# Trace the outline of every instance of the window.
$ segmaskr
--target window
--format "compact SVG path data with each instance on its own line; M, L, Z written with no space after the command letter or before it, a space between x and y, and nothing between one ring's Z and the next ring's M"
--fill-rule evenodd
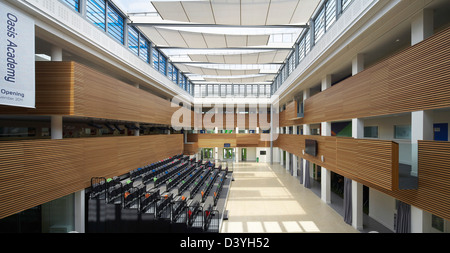
M227 93L226 91L227 96L232 96L233 92L232 88L233 90L233 85L229 84L227 86Z
M241 97L245 97L245 85L239 85L239 93Z
M137 30L134 27L128 26L128 44L129 48L135 55L139 55L139 34Z
M394 127L394 138L397 139L411 139L411 126L409 125L397 125L395 126Z
M348 6L351 2L353 0L342 0L342 10L344 11Z
M266 85L266 97L270 97L271 95L271 91L272 85Z
M140 37L139 48L139 55L141 59L148 63L150 62L149 59L149 41L141 35Z
M105 0L87 0L86 3L86 13L87 19L103 30L105 31L106 29L105 19L106 13L106 4Z
M174 83L178 84L179 80L178 82L178 70L174 65L173 67L173 72L172 79L171 79Z
M73 9L78 12L80 11L80 9L79 0L65 0L63 1Z
M322 8L315 20L314 25L315 32L314 36L315 36L314 38L316 42L324 35L325 31L325 22L324 18L325 14L325 10L326 9Z
M160 53L159 54L159 72L163 74L163 75L167 75L167 71L166 67L167 61L166 57Z
M113 38L122 44L124 44L124 18L120 15L118 11L116 11L113 7L109 5L108 8L108 19L107 17L108 25L108 34Z
M308 32L306 34L304 40L305 38L305 55L306 55L310 52L311 48L311 36L310 38L311 34L310 36L311 33L309 29Z
M437 230L443 232L444 232L444 219L434 215L432 215L432 227Z
M167 75L171 81L172 79L173 81L172 75L173 77L173 65L170 63L168 63L167 66Z
M368 127L364 127L364 137L367 138L378 138L378 126L366 126Z
M207 85L201 85L201 97L206 97L207 95Z
M246 89L247 93L246 91L246 96L250 97L251 95L252 97L252 85L246 85Z
M153 66L157 71L159 68L159 51L155 49L152 50L152 56Z
M239 96L240 92L239 94L239 85L233 85L233 92L234 96Z
M331 25L335 23L336 19L336 1L334 0L331 0L327 1L325 9L325 19L326 25L325 30L328 31Z

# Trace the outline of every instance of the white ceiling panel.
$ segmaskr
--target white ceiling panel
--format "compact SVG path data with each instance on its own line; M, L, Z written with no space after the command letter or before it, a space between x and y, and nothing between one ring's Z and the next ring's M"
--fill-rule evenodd
M217 34L204 34L204 38L208 46L208 48L226 48L227 46L225 35Z
M242 55L242 64L253 64L257 62L259 54L257 53L255 54L248 54Z
M186 14L180 1L175 2L175 1L166 2L162 1L151 1L153 5L158 12L164 20L174 20L184 22L190 22Z
M289 1L273 1L271 2L267 17L266 24L267 25L288 24L289 24L295 10L299 2L298 0L291 0Z
M188 45L189 48L207 48L207 45L202 34L189 32L182 31L181 34Z
M216 24L233 25L241 25L240 14L240 0L221 0L219 1L211 1L211 4L213 11Z
M219 63L224 63L224 56L222 55L207 55L208 62Z
M247 36L233 35L227 35L226 38L227 43L228 47L245 47L247 44Z
M207 55L201 54L190 54L189 56L192 61L197 62L209 62L208 57L207 59Z
M265 25L268 11L270 3L270 0L242 0L241 3L241 25Z
M321 0L299 0L299 3L297 8L296 8L291 20L292 25L293 24L303 24L307 23L314 12L318 6L320 4Z
M168 20L186 22L192 22L210 24L241 25L271 25L294 24L306 24L317 7L321 0L281 0L277 1L273 0L228 0L192 1L152 1L154 6L164 20Z
M247 46L256 46L267 45L269 41L270 36L266 35L258 35L260 36L255 35L253 36L248 36L247 41Z
M141 29L141 30L148 38L152 38L152 42L156 44L156 45L169 46L169 44L164 38L154 27L144 26L139 28Z
M225 60L225 63L228 64L241 64L241 54L236 54L238 55L225 55L223 56Z
M276 53L275 51L271 51L269 52L265 52L259 53L258 62L258 63L262 64L267 63L273 63Z
M186 47L188 46L185 41L183 36L181 35L179 31L167 29L162 29L158 28L156 29L164 39L164 40L168 42L169 46L178 47Z
M211 5L209 1L182 1L181 3L185 12L186 12L190 22L199 23L211 24L215 24L214 16L211 7Z

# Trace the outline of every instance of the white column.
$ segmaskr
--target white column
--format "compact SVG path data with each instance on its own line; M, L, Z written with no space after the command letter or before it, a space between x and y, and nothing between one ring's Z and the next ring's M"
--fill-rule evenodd
M56 116L51 116L51 139L63 139L63 117L58 115L54 115ZM62 48L61 48L57 46L52 46L51 49L51 60L54 61L62 61L63 57L63 53Z
M331 202L331 171L330 171L324 167L321 167L321 198L325 203L330 204ZM331 136L331 122L321 122L321 135L324 136ZM323 92L324 91L329 88L331 87L332 81L332 77L331 75L326 75L322 80L322 82L321 86ZM326 159L325 156L324 159Z
M431 233L432 215L429 213L423 210L413 206L411 206L411 233Z
M362 54L358 54L353 58L352 63L352 75L355 75L364 70L364 55Z
M79 233L85 233L85 190L81 190L81 191L75 193L74 196L74 204L75 226L75 231Z
M220 148L216 147L214 149L214 162L218 161L219 157L218 151L219 149Z
M321 198L325 203L330 204L331 202L331 171L325 168L326 167L321 167ZM322 136L331 136L331 122L322 122L321 125ZM326 158L327 157L322 158L325 160Z
M363 228L363 185L353 180L352 181L352 225L354 228L359 230Z
M411 150L412 154L411 159L411 173L414 177L418 175L418 140L433 140L433 111L429 110L430 111L417 111L411 113Z
M285 167L286 171L289 171L290 167L290 153L286 151L286 165Z
M51 49L51 61L62 61L63 59L63 52L62 48L61 48L57 46L52 46Z
M283 167L284 163L283 154L283 150L280 148L279 147L280 155L280 165L282 165Z
M434 20L433 10L429 9L423 9L413 17L411 25L411 44L414 45L426 39L432 35L433 35L434 27Z
M298 165L298 156L294 155L293 156L293 176L296 177L298 176L298 171L297 173Z
M363 229L363 184L359 183L352 179L352 226L356 229ZM357 118L352 119L352 137L356 139L364 137L364 120Z
M239 150L240 152L239 148L236 147L235 150L235 162L238 163L239 161L239 155L240 153Z

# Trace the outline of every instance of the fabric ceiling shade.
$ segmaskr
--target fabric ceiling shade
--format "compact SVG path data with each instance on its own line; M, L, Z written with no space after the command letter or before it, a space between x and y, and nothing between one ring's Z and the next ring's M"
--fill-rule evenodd
M196 74L201 75L222 76L233 76L252 75L259 74L261 70L257 69L244 70L226 69L221 69L207 68L197 67L181 64L177 64L179 65L176 65L180 70L186 73Z
M279 63L283 63L286 58L290 52L287 50L281 50L279 51L273 51L256 53L244 54L214 55L200 54L188 54L192 61L197 62L206 62L224 64L262 64Z
M161 46L189 48L223 48L244 47L267 46L270 35L240 35L218 34L202 33L185 31L154 27L143 26L139 28L149 37L152 38L153 43L161 47Z
M288 0L280 1L260 0L256 1L252 0L210 0L208 1L172 1L166 2L152 1L153 5L164 20L210 24L233 25L268 25L291 24L306 24L312 15L320 1L321 0Z
M274 75L265 75L261 76L252 77L238 78L212 78L204 77L205 81L210 82L232 83L251 83L270 82L274 80L272 79L276 76Z

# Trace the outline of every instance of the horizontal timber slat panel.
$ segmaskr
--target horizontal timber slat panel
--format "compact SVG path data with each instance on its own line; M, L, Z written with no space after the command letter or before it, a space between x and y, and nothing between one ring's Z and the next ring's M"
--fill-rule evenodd
M344 80L328 89L313 96L305 101L304 118L296 120L289 120L290 111L284 111L280 113L280 126L285 126L317 123L393 114L398 113L450 107L450 42L450 28L449 28L376 64L357 74Z
M91 177L112 177L122 175L132 170L183 152L183 135L177 134L171 135L156 135L133 137L109 137L76 139L0 142L0 193L0 219L16 213L81 190L90 186Z
M187 142L194 142L198 144L198 148L205 148L224 147L224 144L230 144L230 147L270 147L269 137L268 134L216 134L187 134Z
M338 137L322 136L288 135L280 134L274 144L274 146L319 165L346 177L363 183L368 186L392 190L398 188L398 144L391 141L369 140ZM318 145L318 153L316 157L307 154L303 154L306 139L312 139L317 141ZM322 155L324 159L322 162Z

